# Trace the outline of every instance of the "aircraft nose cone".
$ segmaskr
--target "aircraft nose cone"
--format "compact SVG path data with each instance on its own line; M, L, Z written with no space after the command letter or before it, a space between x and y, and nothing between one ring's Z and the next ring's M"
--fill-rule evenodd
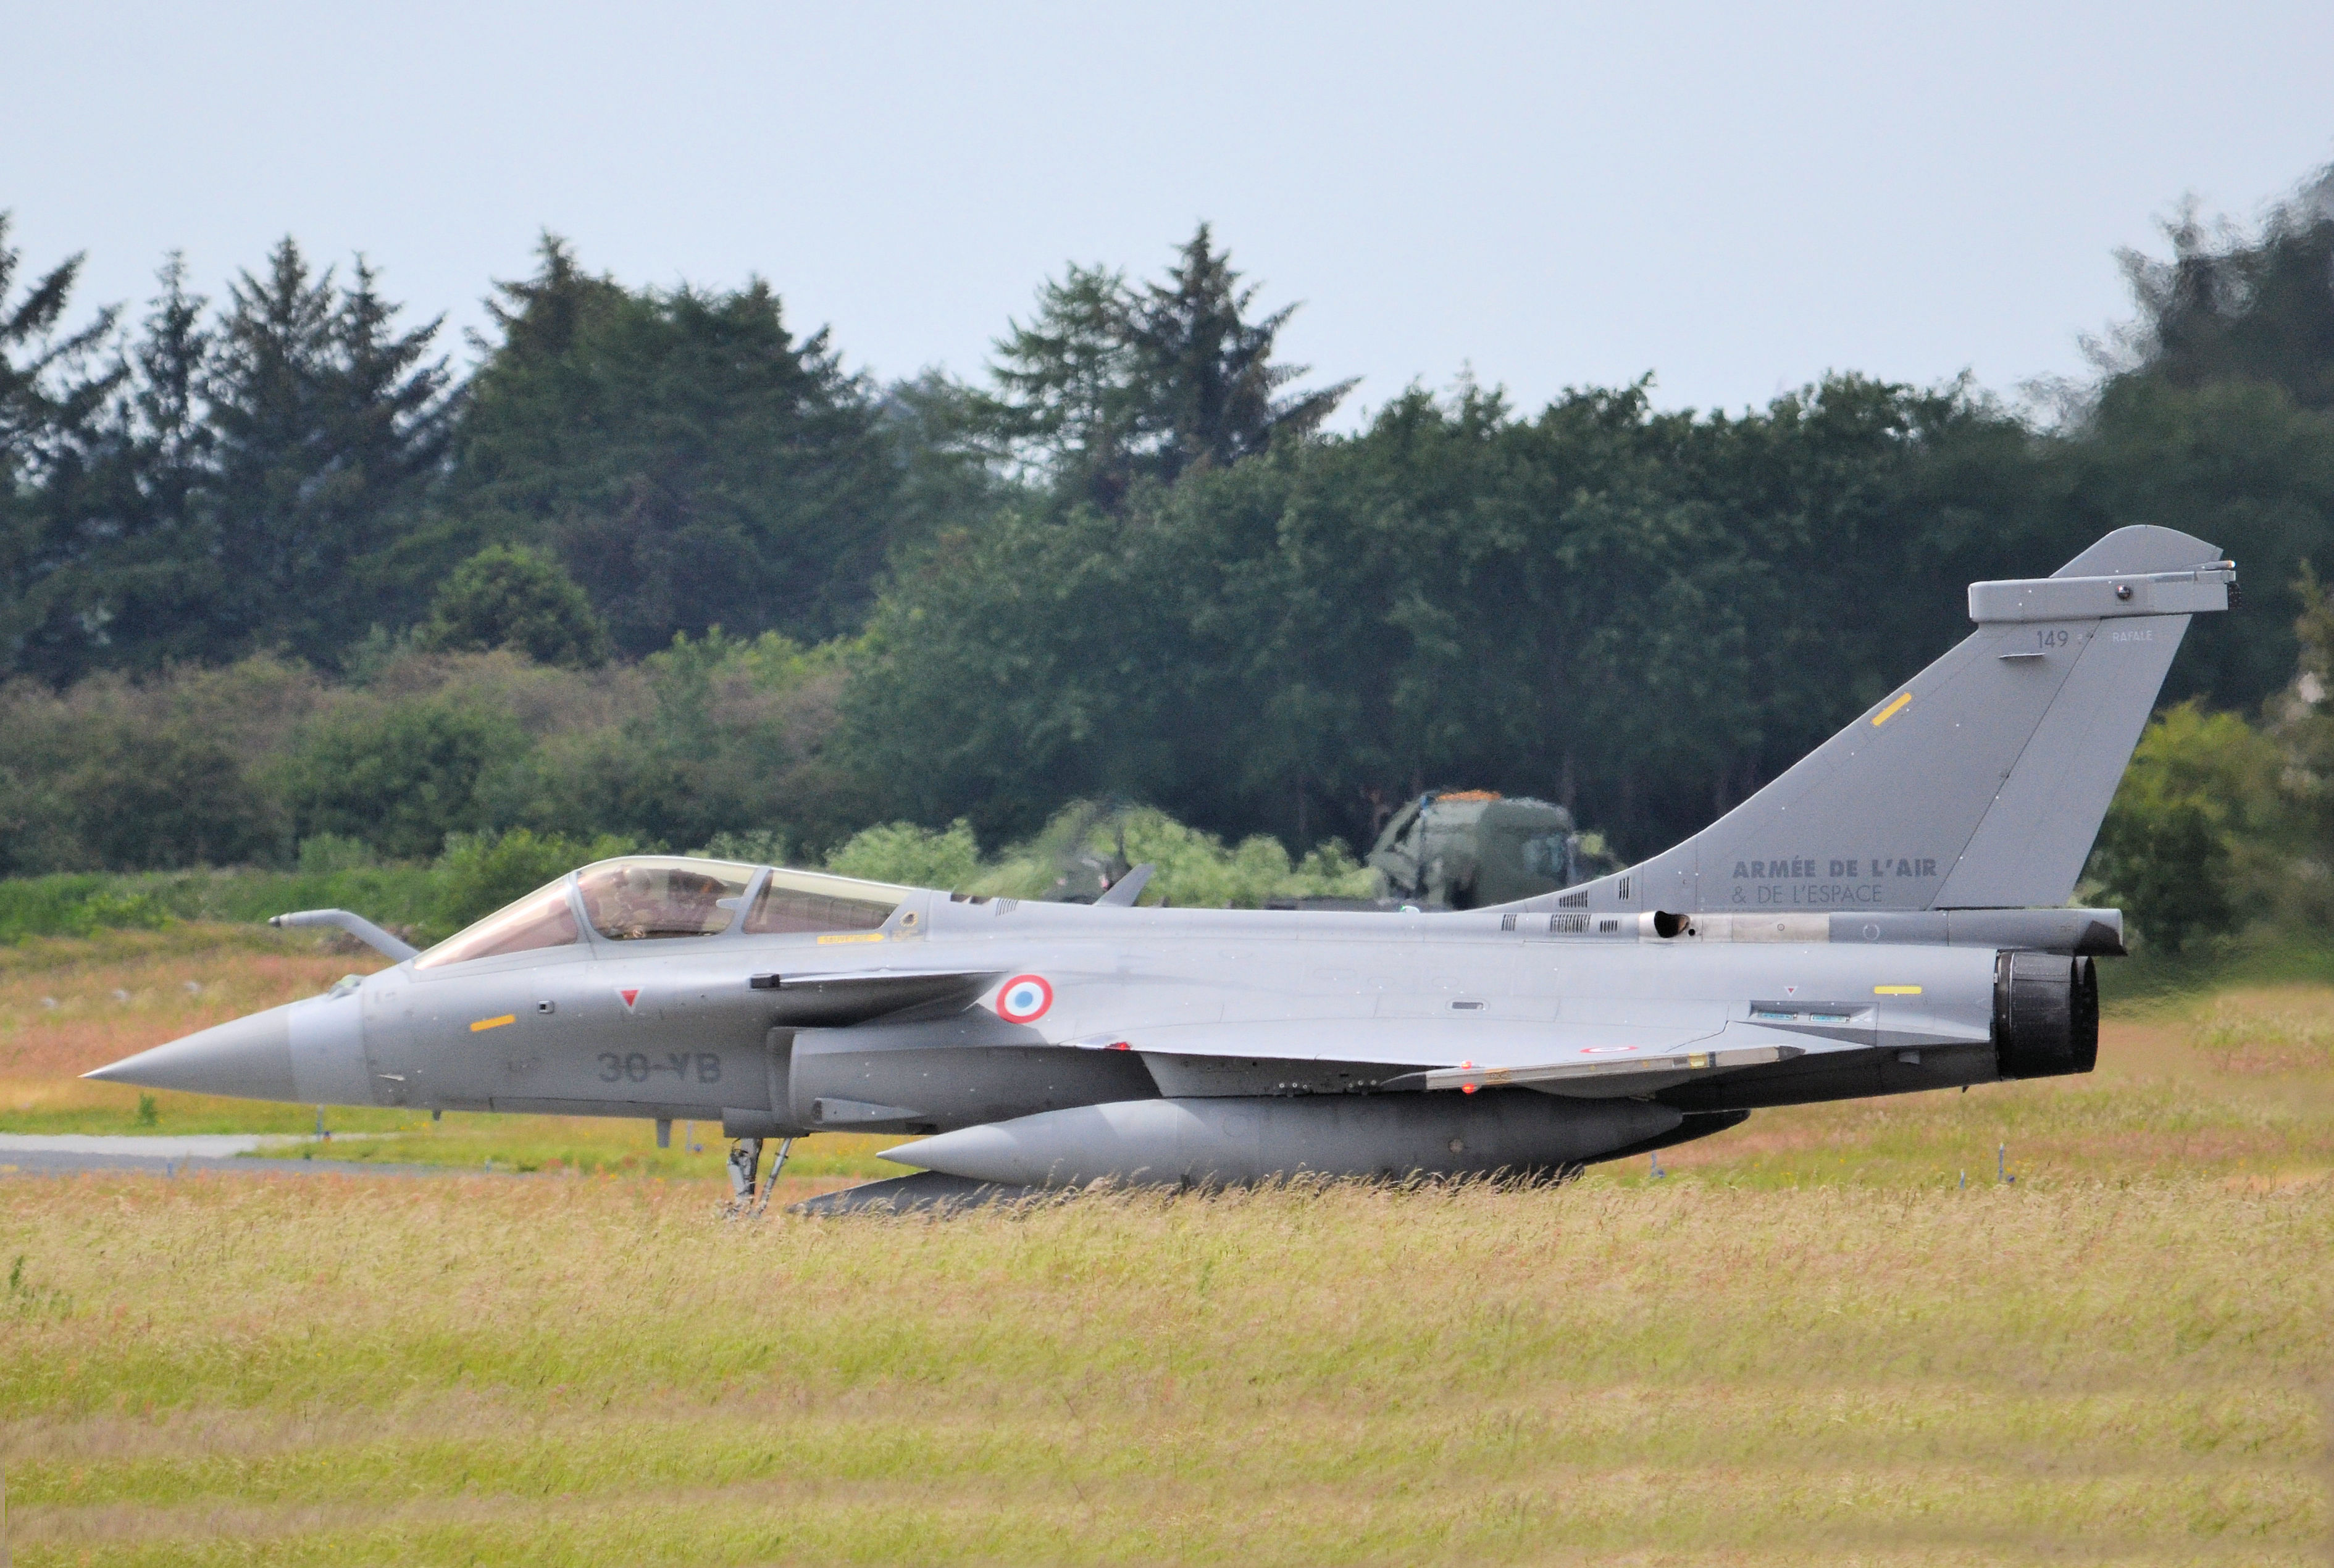
M266 1100L296 1101L288 1017L293 1004L223 1024L154 1048L84 1074L87 1079L198 1093Z

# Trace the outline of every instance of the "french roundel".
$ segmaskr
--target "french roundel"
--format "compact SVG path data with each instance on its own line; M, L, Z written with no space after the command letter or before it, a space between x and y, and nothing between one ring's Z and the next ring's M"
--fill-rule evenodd
M1009 1023L1028 1024L1043 1016L1050 1007L1054 999L1053 988L1043 976L1025 974L1009 979L998 994L995 1007L1000 1017Z

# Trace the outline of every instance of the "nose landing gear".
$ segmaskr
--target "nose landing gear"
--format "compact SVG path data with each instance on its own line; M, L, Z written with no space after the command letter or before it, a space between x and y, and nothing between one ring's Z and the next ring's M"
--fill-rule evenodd
M757 1181L757 1169L764 1140L756 1137L733 1140L728 1159L733 1191L729 1212L733 1217L758 1217L766 1208L771 1193L788 1157L793 1138L783 1139L767 1178Z

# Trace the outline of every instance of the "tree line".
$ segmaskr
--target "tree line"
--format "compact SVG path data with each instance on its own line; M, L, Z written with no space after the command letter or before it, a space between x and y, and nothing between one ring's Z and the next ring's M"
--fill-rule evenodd
M1222 834L1365 842L1388 809L1422 786L1464 783L1561 799L1631 854L1661 848L1755 789L1963 632L1962 583L2047 572L2114 525L2162 522L2222 544L2245 569L2247 611L2198 624L2166 697L2251 717L2301 690L2307 563L2334 561L2334 205L2324 176L2245 233L2175 222L2167 257L2127 256L2136 312L2048 419L1966 381L1919 389L1846 372L1741 412L1663 409L1649 379L1518 410L1495 389L1403 390L1350 434L1324 433L1354 383L1320 381L1275 353L1282 325L1203 226L1154 279L1080 265L1045 284L977 380L854 373L826 332L796 332L772 287L633 289L545 236L532 277L495 286L475 370L458 376L439 322L408 324L369 263L319 268L288 238L216 303L193 296L174 261L146 309L74 315L75 262L25 277L0 231L0 662L11 678L0 745L0 832L9 870L290 856L306 836L350 833L390 855L431 855L446 834L522 828L682 844L753 829L820 853L874 822L966 822L989 843L1032 833L1071 798L1138 799ZM262 721L217 697L239 682L277 706ZM146 788L150 832L108 807ZM203 802L246 802L206 826Z

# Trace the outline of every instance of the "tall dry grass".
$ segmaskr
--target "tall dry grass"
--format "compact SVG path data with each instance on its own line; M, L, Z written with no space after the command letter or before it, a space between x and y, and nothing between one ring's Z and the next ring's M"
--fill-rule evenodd
M1287 1190L1209 1198L1109 1198L945 1221L719 1221L701 1186L615 1181L87 1180L0 1186L0 1264L23 1256L6 1300L0 1420L21 1563L1504 1562L2302 1562L2322 1560L2321 1385L2334 1328L2334 1192L2323 1184L2265 1194L2211 1180L1915 1191L1734 1188L1695 1179L1631 1188L1596 1179L1561 1190Z
M0 1081L64 1079L198 1029L323 991L345 973L369 973L384 966L378 955L335 955L309 936L183 924L154 931L114 931L95 938L39 938L14 948L0 947Z

